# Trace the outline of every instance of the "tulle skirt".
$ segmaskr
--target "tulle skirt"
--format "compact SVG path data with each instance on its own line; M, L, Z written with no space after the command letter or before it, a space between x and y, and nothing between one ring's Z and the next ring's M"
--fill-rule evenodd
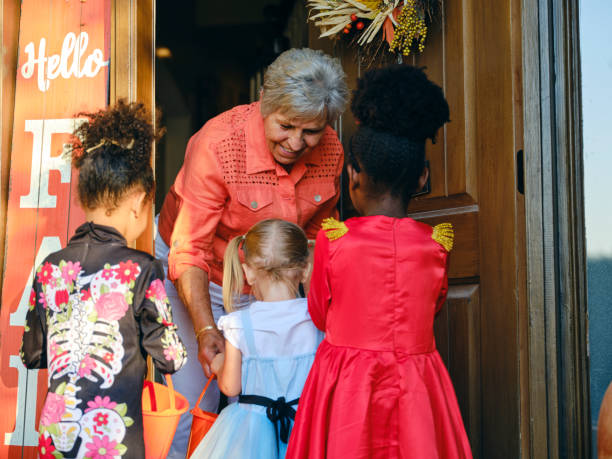
M252 459L262 459L285 458L287 445L277 440L275 428L271 421L266 417L265 408L257 406L233 403L223 410L209 431L194 451L191 459L224 459L229 458Z

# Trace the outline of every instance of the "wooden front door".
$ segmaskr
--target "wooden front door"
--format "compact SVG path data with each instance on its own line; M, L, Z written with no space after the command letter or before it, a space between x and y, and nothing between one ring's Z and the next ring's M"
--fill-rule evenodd
M427 158L430 164L431 193L414 199L410 206L411 216L432 225L450 221L455 229L455 247L451 255L449 299L434 323L438 348L449 370L475 457L519 457L521 453L520 390L520 351L525 332L524 205L517 174L517 152L522 149L522 102L520 0L505 0L492 8L486 0L443 1L443 16L430 26L424 53L403 61L425 67L427 74L444 89L451 111L451 121L439 132L436 144L427 144ZM366 70L355 46L318 38L319 30L311 25L309 45L340 57L349 77L349 84L354 86L356 78ZM350 114L346 113L339 128L345 146L356 127ZM372 65L382 65L396 59L387 55Z

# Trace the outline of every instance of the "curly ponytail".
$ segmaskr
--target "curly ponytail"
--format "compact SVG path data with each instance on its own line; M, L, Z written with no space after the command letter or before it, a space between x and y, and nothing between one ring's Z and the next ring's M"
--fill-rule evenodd
M151 164L152 143L163 135L163 130L156 130L153 125L153 117L142 103L128 103L120 99L115 106L93 113L78 113L90 119L88 123L84 123L74 131L75 138L73 148L72 164L79 172L78 195L82 206L86 209L94 209L104 205L110 210L116 207L123 196L134 188L139 186L151 199L154 192L154 176Z
M416 189L425 165L425 144L427 139L435 140L437 132L449 119L449 107L441 87L430 81L422 69L408 65L392 65L388 67L369 70L358 81L357 89L353 93L351 108L353 114L360 124L350 143L349 160L358 173L362 167L365 172L376 184L402 199L406 206Z

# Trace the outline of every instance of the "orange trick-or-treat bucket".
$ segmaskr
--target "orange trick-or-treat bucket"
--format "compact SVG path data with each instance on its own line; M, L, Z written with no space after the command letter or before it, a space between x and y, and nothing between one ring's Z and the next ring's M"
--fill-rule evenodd
M145 379L143 390L142 400L143 426L146 459L165 459L171 444L181 415L187 411L189 407L188 402L184 396L174 390L170 375L165 375L167 386Z
M195 406L191 411L193 416L187 454L187 458L189 458L195 449L214 423L218 415L214 413L203 411L199 406L205 394L207 389L213 378L212 374L206 384Z
M597 439L598 451L598 459L612 459L612 384L611 382L605 393L600 409L598 421Z

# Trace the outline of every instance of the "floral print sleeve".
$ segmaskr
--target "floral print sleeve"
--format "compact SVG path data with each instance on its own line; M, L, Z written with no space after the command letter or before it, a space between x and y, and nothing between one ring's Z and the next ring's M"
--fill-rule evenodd
M44 296L37 294L36 279L30 293L28 312L26 316L26 321L20 354L23 363L28 369L42 368L46 368L47 364L46 347L46 334L42 315L40 311L44 311ZM36 306L40 300L43 305L41 308Z
M44 459L145 457L142 426L142 390L146 368L146 353L152 355L159 370L168 374L178 370L185 362L185 350L176 333L163 284L163 270L161 264L148 254L128 247L124 237L114 228L88 222L79 227L64 249L49 255L36 271L30 297L22 346L21 357L27 368L47 368L47 396L40 415L38 453Z
M181 368L187 360L186 351L176 331L177 327L173 322L170 304L165 290L163 271L159 262L154 262L149 276L145 280L148 285L143 303L138 311L143 347L153 358L156 368L163 373L173 373Z

